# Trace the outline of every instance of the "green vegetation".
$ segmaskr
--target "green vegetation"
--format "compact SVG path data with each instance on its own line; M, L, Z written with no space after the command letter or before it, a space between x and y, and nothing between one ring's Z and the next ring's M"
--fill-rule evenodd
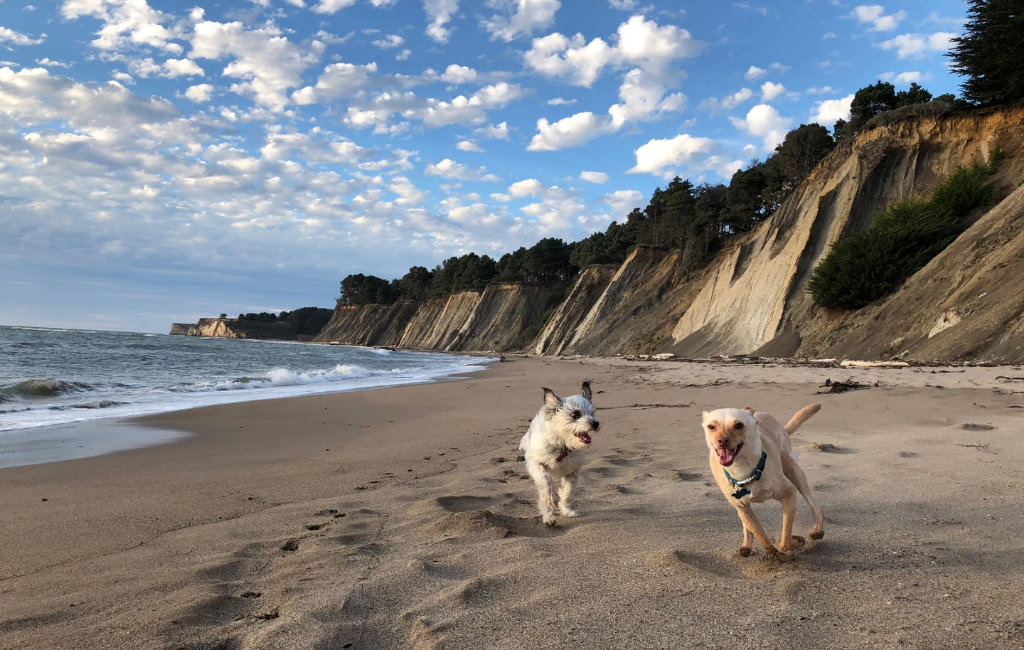
M944 182L934 189L928 200L910 200L894 205L877 217L873 225L865 231L836 243L814 271L807 286L817 305L833 308L857 309L894 292L910 277L950 244L968 225L966 217L976 208L991 203L995 190L988 182L988 178L998 164L1001 154L994 153L987 165L976 164L968 168L957 168Z
M283 311L278 314L270 312L239 314L238 320L250 323L285 324L291 332L296 334L314 336L328 323L332 315L332 309L313 307L303 307L290 312ZM221 319L227 316L221 313Z
M962 36L953 39L954 46L949 53L952 71L967 78L962 85L963 93L966 100L985 106L994 105L1024 99L1024 67L1020 66L1024 58L1024 8L1020 0L968 0L968 19Z

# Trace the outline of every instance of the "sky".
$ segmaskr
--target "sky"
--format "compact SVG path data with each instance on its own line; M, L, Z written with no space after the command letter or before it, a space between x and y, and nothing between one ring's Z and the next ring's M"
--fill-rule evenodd
M611 0L194 0L0 0L0 324L164 332L172 321L190 322L201 316L334 305L340 278L357 271L390 278L470 251L495 257L548 236L575 241L622 219L674 176L715 183L773 150L788 130L813 121L829 127L847 114L855 90L883 78L903 89L916 80L936 95L959 90L944 53L962 28L966 7L952 0L861 5L833 0L796 0L768 3Z

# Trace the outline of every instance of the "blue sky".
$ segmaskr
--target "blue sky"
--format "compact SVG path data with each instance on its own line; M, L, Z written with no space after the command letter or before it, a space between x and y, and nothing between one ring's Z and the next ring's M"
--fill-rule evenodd
M958 91L943 54L962 27L964 4L947 0L864 5L824 0L758 3L519 0L234 0L186 2L159 0L0 0L0 323L152 331L201 316L333 304L341 277L356 271L396 277L413 265L432 266L447 257L471 251L497 256L548 235L574 241L624 216L673 175L714 182L772 149L790 128L813 121L828 125L847 114L853 91L882 77L902 88L917 80L935 94Z

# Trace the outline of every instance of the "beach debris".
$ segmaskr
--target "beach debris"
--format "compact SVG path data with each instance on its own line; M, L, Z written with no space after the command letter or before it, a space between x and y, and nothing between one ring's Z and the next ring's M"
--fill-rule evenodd
M347 516L347 513L339 513L334 515L334 518L343 518Z
M504 457L492 457L494 458L490 458L488 462L494 464L498 464L508 462L508 459Z
M999 375L1001 376L996 376L995 379L1000 379L1006 381L1024 381L1024 377L1019 377L1003 376Z
M967 448L977 449L980 451L989 451L990 443L978 444L965 444L957 443L956 446Z
M254 599L262 597L262 592L253 591L247 591L240 594L240 598L247 598Z
M997 427L991 425L974 423L964 423L961 428L968 431L988 431L993 430Z
M826 453L840 453L841 449L837 446L829 443L812 443L808 446L810 450L815 451Z
M848 368L869 368L892 367L907 367L911 364L905 361L867 361L843 360L840 364L841 367Z
M311 531L316 531L321 529L323 525L317 524L308 524L303 526L305 529Z
M853 390L865 389L872 386L858 382L851 378L844 381L836 381L834 382L830 379L826 379L825 383L819 387L828 390L820 390L815 394L838 394ZM878 386L877 381L874 386Z
M42 498L41 501L46 502L48 501L48 498Z

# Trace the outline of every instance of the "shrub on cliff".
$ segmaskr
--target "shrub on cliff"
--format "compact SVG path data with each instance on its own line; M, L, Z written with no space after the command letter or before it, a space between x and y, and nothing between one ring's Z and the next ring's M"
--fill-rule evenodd
M911 200L896 204L880 215L869 229L836 243L813 272L807 287L817 305L832 308L857 309L893 293L909 278L949 245L968 226L966 216L973 210L992 201L995 190L987 181L996 164L990 161L989 165L976 164L968 168L959 168L934 190L928 200Z

